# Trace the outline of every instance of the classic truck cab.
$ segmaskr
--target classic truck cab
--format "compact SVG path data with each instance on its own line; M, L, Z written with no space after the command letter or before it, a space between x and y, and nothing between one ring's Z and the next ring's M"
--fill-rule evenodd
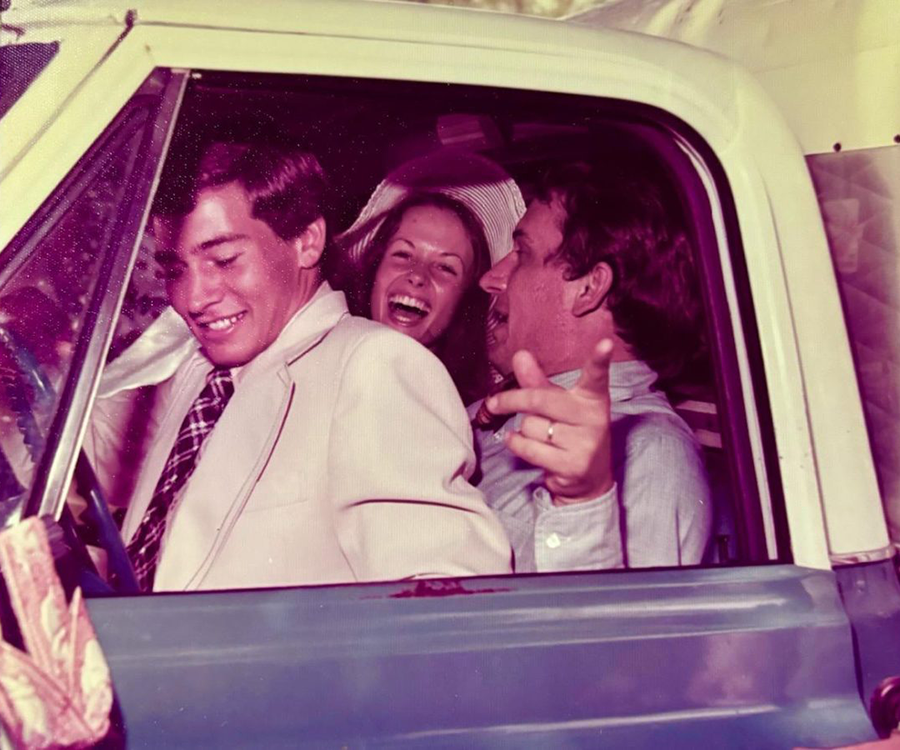
M882 500L892 487L882 472L880 486L871 448L896 435L896 423L864 412L869 366L855 366L838 282L867 261L858 243L855 261L835 232L861 211L845 201L828 209L830 246L816 193L831 201L828 157L807 159L779 107L754 76L724 57L666 39L585 25L392 3L270 1L15 6L4 17L0 51L0 307L6 400L0 403L4 463L0 508L7 523L35 514L60 518L105 369L166 306L144 229L163 169L176 169L197 144L262 140L285 127L321 156L344 198L339 221L348 222L389 167L442 145L463 145L493 158L525 182L552 160L595 149L638 148L677 185L696 251L710 350L708 370L683 386L679 405L703 443L716 501L716 531L704 565L642 570L151 595L107 595L89 599L88 608L111 669L120 713L120 732L133 745L669 746L828 746L874 738L898 719L882 680L900 674L900 593ZM22 309L45 303L44 354L2 335Z

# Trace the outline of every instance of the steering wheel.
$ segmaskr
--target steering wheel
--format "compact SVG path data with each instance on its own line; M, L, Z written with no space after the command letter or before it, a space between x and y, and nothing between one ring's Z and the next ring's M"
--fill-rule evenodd
M10 330L0 325L0 351L13 371L7 366L0 366L0 384L4 388L9 405L15 414L16 424L31 458L37 465L46 443L36 415L48 414L57 401L53 387L34 356ZM87 502L87 509L83 516L93 528L99 545L107 552L109 577L115 590L121 593L137 593L139 589L130 560L95 474L83 449L79 453L75 471L75 480L80 493ZM76 560L96 574L96 570L87 551L85 542L78 533L74 517L66 504L60 519L65 538ZM11 470L4 454L0 469L7 468L8 472L0 471L6 477Z

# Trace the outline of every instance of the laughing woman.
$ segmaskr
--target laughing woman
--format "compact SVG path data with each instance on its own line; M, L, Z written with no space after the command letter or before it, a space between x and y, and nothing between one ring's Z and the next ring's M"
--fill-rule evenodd
M343 284L353 313L373 319L417 339L442 359L466 404L484 395L488 385L487 361L483 347L489 297L478 287L479 277L510 250L512 231L525 209L521 194L514 181L496 163L470 152L444 149L400 166L380 184L354 224L339 241L352 268Z

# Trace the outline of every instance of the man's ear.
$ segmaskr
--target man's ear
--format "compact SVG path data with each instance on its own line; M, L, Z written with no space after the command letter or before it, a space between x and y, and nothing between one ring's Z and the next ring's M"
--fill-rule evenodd
M602 262L597 264L584 276L572 282L576 287L575 297L572 306L572 312L577 318L587 315L597 310L606 298L611 288L614 278L613 271L607 263Z
M300 235L292 241L297 252L301 268L314 268L320 260L325 247L326 235L326 224L323 217L319 217L309 224Z

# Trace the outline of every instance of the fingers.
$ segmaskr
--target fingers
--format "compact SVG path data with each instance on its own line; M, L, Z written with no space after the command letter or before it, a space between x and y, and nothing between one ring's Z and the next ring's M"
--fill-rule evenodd
M529 415L523 418L519 427L518 432L528 438L557 447L565 447L568 443L570 426L565 423L559 422L543 417Z
M585 363L578 381L568 393L577 396L581 402L580 407L562 395L567 392L556 386L548 379L532 354L524 350L517 352L513 359L513 368L520 388L496 394L487 400L487 407L493 414L506 414L520 412L542 415L549 419L577 423L581 421L578 416L586 401L591 402L607 403L609 396L609 369L614 343L608 338L598 343Z
M602 485L603 491L607 490L611 480L611 471L608 466L600 465L595 468L592 463L593 454L572 451L563 446L548 443L539 439L533 439L519 432L511 432L506 435L506 444L510 451L520 458L545 472L544 481L550 493L566 495L573 493L587 497L598 496L603 492L592 489Z
M513 370L520 388L539 387L550 386L550 382L544 373L533 354L526 350L520 350L514 354L512 361Z
M523 413L542 417L555 422L563 422L571 424L577 424L593 417L592 411L595 407L593 403L571 398L570 392L552 385L546 388L520 388L496 394L488 399L488 409L495 414Z
M613 342L609 339L603 339L596 346L584 365L579 379L571 392L587 398L608 398L609 388L609 369L613 348Z
M507 447L518 457L537 467L557 473L560 468L560 462L565 460L565 451L558 447L545 442L527 437L517 432L511 432L506 435Z
M521 413L522 418L518 432L506 433L506 444L510 451L523 460L544 470L544 482L555 504L581 502L599 496L610 488L613 482L611 469L609 371L614 342L606 339L597 344L585 363L577 385L568 391L550 382L531 353L524 351L517 352L513 359L513 368L520 388L492 395L486 402L488 409L495 414Z

